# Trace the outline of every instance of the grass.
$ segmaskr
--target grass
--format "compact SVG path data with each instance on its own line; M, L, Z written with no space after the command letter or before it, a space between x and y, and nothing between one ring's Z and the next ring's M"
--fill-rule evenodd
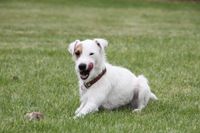
M84 1L45 0L43 1L18 1L14 0L6 1L0 1L0 132L12 132L17 133L28 132L75 132L142 132L157 132L166 133L170 132L177 133L190 132L194 133L200 131L200 96L200 27L199 4L195 3L179 2L139 1L123 0L104 0L100 2L90 0ZM129 109L121 109L113 111L104 110L87 116L83 119L73 120L74 111L78 107L79 103L77 79L74 70L74 65L69 54L67 52L67 45L76 39L94 38L99 37L106 38L109 42L109 46L107 50L107 57L110 63L123 66L128 68L138 75L142 73L149 79L151 88L159 98L159 101L151 102L141 113L137 114L132 113ZM42 111L45 115L45 119L40 121L28 121L24 118L24 114L31 111Z

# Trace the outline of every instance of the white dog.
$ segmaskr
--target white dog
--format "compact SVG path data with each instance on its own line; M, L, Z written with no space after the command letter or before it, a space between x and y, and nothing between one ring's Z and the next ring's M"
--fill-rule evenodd
M142 75L137 77L131 72L128 69L117 66L114 66L106 62L106 59L104 51L105 48L108 44L107 40L103 39L95 39L93 40L87 40L81 41L77 40L71 43L68 48L69 52L73 55L73 58L76 64L75 68L79 79L79 88L81 105L75 112L75 118L78 117L83 116L89 113L93 112L98 111L99 107L102 107L108 109L113 109L130 103L134 111L139 111L145 107L150 99L157 100L157 98L150 90L147 79Z

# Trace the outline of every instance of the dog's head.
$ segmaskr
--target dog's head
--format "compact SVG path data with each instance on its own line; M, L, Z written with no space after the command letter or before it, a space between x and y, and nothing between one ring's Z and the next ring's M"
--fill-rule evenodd
M79 77L83 80L87 80L94 77L95 75L96 77L98 73L96 72L100 71L105 64L105 55L104 50L105 48L108 44L107 40L103 39L95 39L91 40L85 40L83 41L77 40L73 42L69 45L68 50L72 55L74 60L76 64L75 68L77 72Z

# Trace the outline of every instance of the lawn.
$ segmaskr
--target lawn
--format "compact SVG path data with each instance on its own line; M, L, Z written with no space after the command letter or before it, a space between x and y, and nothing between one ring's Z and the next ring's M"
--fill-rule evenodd
M161 2L154 0L140 1L132 0L102 0L101 2L96 0L87 0L83 1L73 0L42 0L19 1L15 0L1 0L0 3L0 132L5 133L13 133L50 132L55 133L66 132L71 133L86 132L120 132L153 133L157 132L164 133L194 133L200 131L200 3L174 2ZM109 42L109 46L106 50L108 59L110 63L126 67L133 71L136 75L143 74L148 78L152 89L159 99L157 102L150 102L148 106L140 113L132 113L130 109L126 108L112 111L105 110L89 115L84 118L75 120L73 118L75 109L79 106L79 97L77 80L74 68L74 64L69 53L67 51L67 47L69 43L77 39L97 38L96 37L106 38ZM39 111L44 113L44 119L40 121L29 121L24 118L24 114L32 111Z

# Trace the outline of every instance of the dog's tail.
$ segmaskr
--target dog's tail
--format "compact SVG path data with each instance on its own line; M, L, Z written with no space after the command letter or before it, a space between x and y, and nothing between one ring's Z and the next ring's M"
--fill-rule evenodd
M148 84L148 81L146 77L142 75L139 75L138 78L138 82L140 85L141 86L144 88L147 88L150 92L150 99L154 100L158 100L158 99L154 93L152 93Z

